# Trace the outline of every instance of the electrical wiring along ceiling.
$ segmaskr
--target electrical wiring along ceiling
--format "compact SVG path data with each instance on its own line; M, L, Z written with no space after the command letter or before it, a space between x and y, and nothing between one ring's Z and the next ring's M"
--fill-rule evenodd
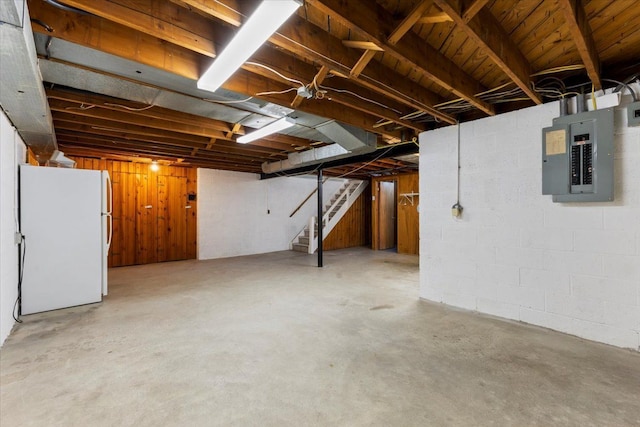
M516 3L493 0L469 0L461 3L450 0L384 0L370 1L308 0L215 94L197 90L195 82L256 6L258 2L211 1L105 0L26 1L58 146L69 155L144 161L159 160L187 165L259 173L262 163L285 159L289 154L310 150L332 142L314 128L332 119L376 134L379 147L413 140L422 131L500 113L606 87L623 90L624 84L635 80L640 52L640 8L629 8L627 1L522 0ZM335 176L351 170L360 176L389 173L416 166L409 161L381 159L333 172ZM235 143L236 138L285 115L298 123L287 131L244 145ZM499 37L485 38L486 28ZM576 24L584 14L587 26ZM620 22L620 31L611 31Z

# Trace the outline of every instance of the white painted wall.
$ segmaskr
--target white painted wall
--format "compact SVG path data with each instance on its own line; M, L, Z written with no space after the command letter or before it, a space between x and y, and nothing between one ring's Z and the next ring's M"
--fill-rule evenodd
M316 177L286 177L260 180L258 175L254 174L208 169L198 169L198 258L202 260L263 253L289 249L291 240L302 230L311 216L316 215L317 203L315 194L292 218L288 217L293 211L317 185ZM331 179L324 184L323 191L324 200L327 201L342 185L345 180Z
M18 294L17 288L18 278L18 247L14 242L14 235L17 230L17 177L18 163L24 162L26 153L25 145L3 111L0 108L0 346L9 334L15 322L12 315L13 308Z
M541 129L552 124L559 111L557 102L461 124L461 159L460 202L465 210L460 220L453 219L450 209L456 199L456 161L457 127L451 126L420 134L420 173L421 205L420 228L421 298L538 325L608 344L640 350L640 128L627 128L626 109L618 107L615 114L615 201L606 203L572 204L552 203L551 196L541 196ZM626 95L623 105L631 99Z

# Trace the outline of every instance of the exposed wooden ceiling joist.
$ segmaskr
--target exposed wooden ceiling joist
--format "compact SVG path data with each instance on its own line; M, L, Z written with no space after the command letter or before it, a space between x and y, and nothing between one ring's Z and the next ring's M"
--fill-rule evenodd
M314 77L312 81L314 88L317 89L317 86L322 85L329 72L329 68L325 66L321 66L317 73ZM296 96L290 105L295 108L299 106L300 104L305 98L299 94L296 94Z
M347 107L377 118L388 120L418 132L425 130L424 126L402 119L400 114L393 112L393 108L384 107L383 101L372 99L376 96L367 94L367 89L361 90L349 80L343 79L332 79L343 81L338 84L339 88L331 93L325 100L319 99L309 99L307 103L311 109L313 104L327 103L331 100ZM308 81L311 86L314 82L322 90L321 86L327 76L328 72L320 73L315 73L315 69L311 64L302 63L289 55L270 47L262 47L252 58L252 62L259 62L262 66L245 65L245 69L266 78L279 79L274 72L263 66L267 66L271 69L286 74L288 78L292 78L303 81ZM362 91L366 92L357 99L345 94L349 93L353 94ZM291 85L289 81L282 79L281 83ZM375 132L373 127L366 129ZM393 138L395 135L388 134ZM320 82L317 77L321 77Z
M83 117L89 117L95 120L104 120L142 127L151 127L168 132L175 132L195 136L233 141L233 137L227 138L226 133L231 129L227 126L222 127L220 122L202 117L169 110L167 116L163 116L164 109L157 107L139 111L122 110L117 107L123 100L115 101L111 98L53 90L47 90L52 112L71 113ZM311 142L307 140L283 135L272 135L268 137L257 141L253 144L283 150L290 150L292 146L296 146L305 148L310 147Z
M66 5L80 9L95 15L158 38L195 52L211 57L216 57L216 50L214 40L201 34L189 30L189 25L180 26L172 23L180 20L179 12L180 8L175 5L175 10L170 12L168 16L164 19L159 18L132 7L136 4L129 1L129 5L121 4L115 1L105 0L64 0ZM161 0L151 0L149 10L159 10Z
M393 45L387 42L381 34L390 34L395 30L391 26L394 21L392 15L374 2L354 4L337 0L307 0L307 3L349 27L360 35L384 48L386 53L417 70L430 80L461 97L489 115L495 114L494 107L478 98L474 95L485 90L479 83L475 81L446 57L421 40L415 33L407 32L397 44Z
M600 74L600 62L591 31L581 0L558 0L558 7L563 13L568 27L585 66L588 74L596 89L602 89L602 84Z
M443 12L433 14L425 15L418 19L417 23L424 24L434 24L446 22L450 22L452 21L451 17L447 14Z
M341 40L334 37L298 16L294 15L270 38L269 42L297 57L326 67L346 77L350 75L352 64L356 63L359 56L357 52L350 49L343 45ZM456 119L433 108L432 105L440 102L436 96L420 85L413 84L405 78L392 70L388 69L367 79L355 78L357 83L386 96L390 96L414 108L419 108L443 121L454 124ZM243 20L241 10L246 6L232 0L225 0L220 3L228 7L218 7L213 5L211 1L199 0L181 0L180 3L234 26L239 26Z
M407 32L401 40L395 45L389 44L382 35L391 34L396 29L392 27L394 20L392 15L375 2L365 1L354 1L344 2L340 0L307 0L307 3L349 27L360 36L384 48L386 53L394 57L399 61L408 65L442 87L463 98L479 109L490 115L495 114L494 107L478 98L474 95L485 90L479 83L475 81L446 57L421 40L415 33Z
M504 73L508 75L525 94L538 104L542 103L542 99L533 89L531 85L531 67L529 63L499 23L487 9L480 8L475 15L466 22L461 1L441 0L434 0L434 3L450 16L457 26L467 34L471 40L493 60Z
M413 9L392 32L387 38L387 42L392 45L395 45L416 23L419 19L433 3L432 0L421 0ZM376 49L370 49L362 55L351 71L351 76L358 76L375 56L376 55L371 53ZM379 48L381 50L385 49Z
M125 124L110 122L110 127L106 128L95 126L93 120L83 121L81 117L77 117L70 115L66 118L64 114L57 114L54 122L57 132L66 131L78 134L101 136L110 139L126 140L136 142L154 144L162 144L166 146L172 146L194 150L194 149L219 153L226 153L237 154L249 157L262 159L273 158L286 158L285 151L264 147L249 145L240 145L222 140L217 146L208 146L206 139L197 141L189 140L189 136L182 134L180 139L161 135L148 135L141 133L136 133L129 131L123 131L123 127L128 126Z
M489 1L490 0L474 0L469 4L467 5L462 16L464 21L468 23L475 16L476 16Z
M103 51L195 80L198 78L201 67L199 54L188 50L176 51L177 47L165 43L157 45L157 38L97 17L83 16L67 12L61 15L53 8L38 1L33 1L35 7L32 13L33 18L42 20L55 29L53 35L68 41ZM349 107L344 101L338 111L326 102L303 105L300 109L309 113L341 121L377 133L381 133L387 138L393 140L399 138L400 134L394 131L386 132L382 129L376 129L373 125L377 122L378 118ZM292 86L276 83L276 75L263 73L262 77L268 76L273 81L269 83L261 79L256 79L240 71L225 83L224 88L252 96L258 93L284 91ZM265 94L258 97L267 101L287 105L292 101L293 97ZM181 59L177 68L166 60L167 57ZM33 30L49 35L44 29L36 26ZM141 59L137 52L147 52ZM108 34L103 33L103 27L108 27ZM170 52L162 52L162 47L167 47ZM307 65L302 62L297 68ZM103 41L109 38L109 42ZM112 41L111 36L115 37Z
M596 1L568 0L392 0L308 0L224 86L220 93L197 95L196 80L257 5L258 0L68 0L63 3L93 14L85 16L40 0L27 0L31 16L54 29L48 33L41 24L33 24L33 30L54 38L50 45L40 36L36 41L43 71L63 93L66 86L78 88L72 95L86 95L82 100L50 91L55 130L60 134L61 147L100 157L117 143L117 156L139 158L146 154L186 164L258 172L262 161L286 158L287 154L325 143L280 134L243 146L234 142L236 136L250 131L237 124L246 113L247 124L259 124L261 106L269 103L294 107L300 121L291 134L311 136L314 132L302 128L323 119L334 119L377 134L381 144L409 139L424 130L493 113L493 107L508 111L523 106L522 90L534 103L569 94L563 87L591 79L598 88L605 77L623 80L631 77L633 69L622 71L620 65L640 55L640 15L623 0ZM164 109L124 100L88 99L91 82L76 85L61 73L65 70L89 78L105 76L105 81L95 85L95 91L122 95L118 83L154 93ZM376 160L349 166L338 166L333 170L358 176L416 166L411 160ZM228 91L257 98L237 105L206 107L203 101L236 99ZM209 111L234 122L229 123L202 115L185 114L182 106L191 98L204 108L188 108L192 112ZM123 59L136 68L107 72L107 53ZM99 53L85 61L79 53L86 48ZM507 78L518 84L516 89L501 89ZM585 63L584 71L566 66ZM105 82L116 83L117 89L107 87ZM530 84L535 71L536 90ZM539 72L553 68L553 75ZM131 99L146 99L132 93Z
M118 159L113 156L120 156L131 161L138 159L153 159L159 157L144 150L138 150L138 152L134 152L117 148L103 148L85 144L81 142L72 142L60 141L59 146L67 155L72 156L107 158ZM240 161L229 161L203 160L197 157L184 156L181 162L175 160L171 163L179 163L185 166L201 167L252 173L261 173L261 166L258 164L252 164Z

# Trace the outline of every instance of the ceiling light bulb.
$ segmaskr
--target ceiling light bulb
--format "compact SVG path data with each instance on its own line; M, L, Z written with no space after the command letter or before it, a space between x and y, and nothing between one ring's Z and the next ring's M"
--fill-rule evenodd
M276 133L283 130L293 126L297 123L292 118L284 117L271 123L255 131L240 137L238 137L236 141L239 143L245 144L256 140L264 137L271 134Z
M150 170L154 172L157 172L159 170L159 166L157 161L152 161L150 166Z
M301 5L301 0L264 0L239 30L231 41L217 57L209 68L198 80L197 88L214 92L239 69L256 50L264 44L267 40Z

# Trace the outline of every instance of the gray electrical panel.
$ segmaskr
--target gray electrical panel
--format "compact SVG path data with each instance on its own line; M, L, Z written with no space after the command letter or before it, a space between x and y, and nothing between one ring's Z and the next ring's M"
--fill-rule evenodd
M558 117L553 120L553 126L543 129L542 158L542 194L551 194L553 202L591 202L612 201L614 197L613 136L613 109L609 108Z
M640 101L629 104L627 107L628 119L628 126L640 126Z

